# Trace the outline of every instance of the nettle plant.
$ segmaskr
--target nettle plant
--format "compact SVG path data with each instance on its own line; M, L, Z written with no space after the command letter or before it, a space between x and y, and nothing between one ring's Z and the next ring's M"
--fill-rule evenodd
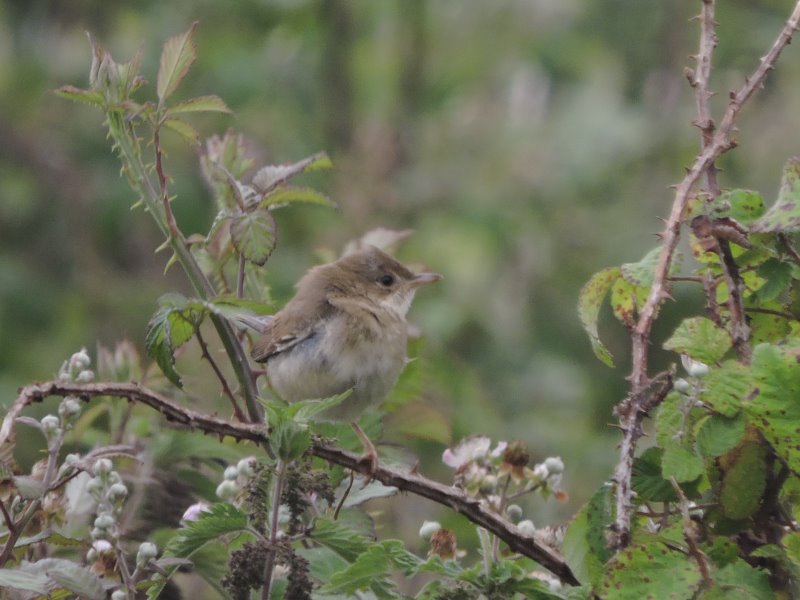
M254 168L242 136L229 132L202 143L199 166L218 210L207 235L184 236L174 214L161 137L171 131L198 146L201 136L185 118L195 112L231 112L217 95L174 101L173 95L196 58L195 26L166 42L162 52L153 101L138 100L145 82L140 75L141 54L122 65L90 38L92 57L88 89L61 86L59 95L100 109L124 175L166 240L159 249L171 253L165 267L180 266L194 290L191 297L172 293L162 297L146 332L147 366L129 342L98 350L96 371L84 349L68 359L54 380L23 387L0 427L0 513L0 598L71 597L105 599L175 597L173 577L190 570L203 577L220 596L234 598L399 598L397 576L419 577L417 598L559 598L562 583L579 583L561 555L551 548L517 502L523 495L566 497L559 485L564 464L555 456L533 466L523 442L492 444L485 436L472 437L446 451L443 460L454 469L456 485L442 485L416 474L415 460L385 448L372 482L352 474L366 468L357 455L333 444L354 442L349 427L317 421L315 417L347 396L285 404L273 399L247 357L252 336L273 311L264 267L277 242L273 211L297 203L334 206L324 194L293 182L302 173L332 166L323 152L292 164ZM430 540L430 553L418 557L397 540L376 541L374 522L362 506L367 500L394 495L402 489L459 511L477 526L479 560L459 550L455 534L432 521L423 522L420 535ZM13 457L17 425L40 431L46 444L46 457L23 476ZM198 371L219 383L212 391L203 379L208 405L222 395L233 417L227 420L188 409L198 398L183 385ZM38 420L21 414L27 406L51 396L62 397L57 413ZM405 234L376 229L365 240L378 246L397 242ZM191 346L201 364L191 370L175 353ZM370 415L360 424L374 440L380 435L380 419ZM153 420L154 410L162 414L167 424ZM210 335L225 354L212 351Z

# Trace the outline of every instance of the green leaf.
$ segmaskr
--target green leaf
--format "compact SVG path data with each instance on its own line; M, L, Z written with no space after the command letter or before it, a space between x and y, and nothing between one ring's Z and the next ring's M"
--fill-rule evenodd
M655 273L661 253L663 247L659 246L649 251L639 262L633 263L625 263L620 267L623 278L628 282L638 288L642 288L648 292L652 284ZM681 257L677 252L672 255L672 262L669 267L669 274L674 274L680 265Z
M612 356L599 337L597 325L600 308L604 299L614 283L621 275L620 267L611 267L594 274L581 290L579 297L578 309L579 317L584 328L590 339L595 355L605 364L610 367L614 367Z
M722 362L721 368L712 368L702 380L700 400L714 411L726 417L733 417L740 411L743 404L750 394L752 387L752 374L749 368L734 360Z
M766 451L759 443L747 443L740 448L732 465L725 471L720 492L720 501L725 517L736 520L744 519L755 513L759 506L766 486Z
M703 460L687 449L679 446L670 446L665 448L661 466L663 478L667 480L673 477L678 483L691 482L699 478L703 473L705 469Z
M683 320L673 334L662 346L667 350L671 350L681 354L685 354L698 361L711 365L719 361L730 348L732 344L729 334L706 317L694 317Z
M232 114L231 110L220 97L213 95L206 95L197 97L175 104L168 109L166 114L171 116L177 114L197 112L219 112Z
M200 141L200 134L193 126L179 119L170 118L163 121L163 126L179 134L192 145L199 145Z
M744 225L748 225L763 215L766 209L763 198L758 192L744 189L735 189L724 192L714 199L708 209L709 216L716 219L724 217L730 217Z
M163 554L163 558L189 558L202 547L224 535L245 531L248 525L247 516L237 508L227 503L217 503L210 506L207 511L201 512L197 520L186 525L178 530L166 546ZM160 594L170 577L178 567L165 568L167 574L157 579L155 584L147 590L148 598L155 600Z
M609 564L606 569L605 577L596 590L599 598L612 600L639 600L650 597L683 599L692 598L702 583L702 578L697 565L693 560L688 560L683 553L671 550L661 543L653 542L647 544L632 546L620 552Z
M105 100L103 95L100 91L94 90L88 90L79 88L69 85L64 85L54 91L55 94L66 99L91 105L101 107L103 106Z
M313 529L310 534L311 539L332 550L348 562L352 562L368 548L374 541L339 522L322 517L315 520Z
M267 211L258 209L245 213L240 214L232 218L230 231L233 244L237 251L248 261L261 266L265 264L273 250L276 242L276 226L272 215Z
M610 303L614 316L629 328L635 326L637 313L637 309L641 307L646 299L647 288L639 288L630 283L620 276L614 282L611 289Z
M291 407L275 401L261 401L266 410L267 421L270 425L269 445L272 452L285 461L296 460L307 450L311 443L311 435L308 429L307 423L295 421L289 411Z
M293 203L305 203L312 204L334 208L338 207L328 196L311 188L283 185L278 187L264 197L258 206L269 210L273 210L287 206Z
M605 562L613 555L608 548L607 534L610 526L613 522L613 496L612 487L606 483L592 497L588 503L579 511L568 527L562 548L567 562L579 581L596 583L602 575Z
M48 578L55 582L59 586L68 590L83 599L92 600L106 600L106 593L102 580L95 574L75 563L66 559L46 558L33 563L30 567L37 572L46 574Z
M720 415L710 415L701 422L696 435L696 443L698 451L703 457L715 457L720 456L733 449L738 445L745 433L746 420L743 413L731 418Z
M387 542L373 544L345 569L333 575L328 582L319 589L320 594L343 594L351 597L360 591L372 591L378 599L393 599L402 597L394 591L394 585L390 578L390 569L393 564L393 557L387 549Z
M672 390L658 407L655 420L656 434L656 442L663 448L676 443L676 441L687 437L687 430L691 425L691 421L686 411L686 403L693 402L684 395Z
M332 167L332 163L326 153L321 152L294 163L285 165L269 165L262 168L254 175L252 182L253 186L263 194L268 194L279 186L298 174L305 172L322 169L327 169Z
M766 214L751 225L751 232L791 232L800 231L800 158L790 158L784 167L781 185L776 203L768 210Z
M339 405L352 394L352 388L329 398L304 400L292 403L287 407L286 412L287 416L296 422L302 424L306 424L314 419L322 413Z
M198 23L195 21L186 32L175 36L167 40L163 47L157 78L157 92L160 106L175 91L188 72L196 57L196 48L194 37Z
M174 351L190 339L202 320L204 313L203 305L196 301L190 301L179 294L167 294L158 299L161 306L148 323L145 342L148 355L155 360L167 378L178 387L182 386L180 377L174 367Z
M757 272L760 277L766 280L763 286L756 292L756 296L763 302L777 299L787 288L792 279L792 265L773 258L770 258L760 265Z
M49 579L46 575L39 573L31 573L22 571L18 569L0 569L0 589L12 589L33 592L38 594L47 595Z
M753 350L752 371L755 388L753 393L754 397L743 405L750 420L762 433L778 454L795 474L800 473L800 447L797 443L797 432L800 421L800 404L797 400L800 394L800 348L784 346L780 347L768 344L760 344Z
M713 573L714 586L700 596L700 600L775 600L776 596L770 585L768 572L754 568L743 560L740 559Z

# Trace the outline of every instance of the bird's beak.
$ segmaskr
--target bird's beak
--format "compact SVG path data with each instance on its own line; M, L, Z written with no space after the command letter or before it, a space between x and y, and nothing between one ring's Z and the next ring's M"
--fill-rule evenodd
M411 287L414 288L430 283L432 283L443 279L443 275L436 273L422 273L416 274L410 282Z

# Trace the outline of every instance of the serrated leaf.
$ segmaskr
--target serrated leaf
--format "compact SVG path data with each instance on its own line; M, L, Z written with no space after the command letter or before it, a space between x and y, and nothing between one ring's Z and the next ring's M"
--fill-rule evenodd
M800 230L800 160L796 157L788 160L784 167L781 185L776 203L765 214L751 225L751 232L794 232Z
M96 90L88 90L69 85L64 85L54 91L55 94L66 99L91 105L101 107L104 105L105 98L101 92Z
M673 477L678 483L691 482L699 478L703 473L705 469L704 463L699 457L687 449L676 445L665 448L661 466L663 478L667 480Z
M232 218L230 230L232 242L237 251L248 261L261 266L265 264L274 248L276 241L276 226L272 215L267 211L258 209L245 213L240 214Z
M352 562L369 547L373 540L336 521L325 518L318 518L314 523L314 527L310 534L310 538L333 551L348 562Z
M611 288L610 303L614 316L628 327L634 327L636 323L638 300L637 288L620 276L614 282Z
M179 134L192 145L198 145L200 141L200 134L193 126L179 119L173 118L168 118L163 121L163 126Z
M46 575L38 573L30 573L22 571L18 569L0 569L0 589L12 589L32 592L44 595L48 594L48 585L49 581Z
M691 422L687 413L685 404L691 401L684 395L674 391L669 393L659 406L657 411L655 420L656 434L656 442L663 448L675 444L677 439L686 437L687 431L691 426Z
M263 197L259 205L262 208L273 210L284 207L294 203L302 203L313 204L337 209L337 205L326 195L311 188L286 185L281 185Z
M198 23L195 21L186 32L170 38L163 46L157 78L157 92L160 106L172 94L186 75L196 58L196 48L194 37Z
M147 326L145 343L147 354L156 361L164 375L176 386L182 387L181 379L174 367L174 351L170 341L169 322L169 315L173 310L162 306L153 316Z
M771 590L769 574L767 571L757 569L740 559L713 573L714 586L700 596L700 600L775 600L777 595Z
M759 307L763 309L776 311L776 314L769 314L765 312L749 313L750 337L752 345L756 345L764 342L773 343L781 342L791 335L793 321L780 314L785 312L786 308L777 302L771 301L759 302Z
M599 598L612 600L639 600L653 595L656 589L659 598L692 598L702 583L702 577L695 561L688 559L683 553L671 550L661 543L654 542L647 544L632 546L622 551L607 565L605 577L595 591Z
M696 445L699 453L705 457L718 457L733 449L738 445L745 433L746 420L743 413L731 418L720 415L711 415L702 421L696 434Z
M222 536L247 530L247 515L235 507L227 503L217 503L212 505L205 511L201 512L197 520L186 525L177 531L171 540L167 543L163 554L163 558L189 558L202 547ZM159 596L171 574L175 571L177 565L166 569L167 575L156 580L156 584L147 590L148 599L155 600Z
M649 290L652 284L656 268L661 255L662 247L658 246L649 251L639 262L633 263L626 263L620 266L622 277L634 286ZM677 269L680 263L680 255L674 252L669 271L670 275Z
M393 599L402 597L395 591L395 587L390 578L390 571L392 567L398 568L409 574L414 572L423 564L422 560L405 550L403 544L397 540L385 540L387 541L372 544L362 553L344 570L334 574L326 584L318 591L322 594L344 594L352 596L361 591L371 591L378 599Z
M291 178L301 173L315 170L331 168L332 163L326 153L321 152L294 163L285 165L269 165L262 168L254 175L252 182L253 186L263 194L268 194L272 191L279 185L283 184Z
M685 354L695 360L710 365L717 363L731 347L732 342L729 334L706 317L692 317L681 322L672 335L662 346L667 350L671 350L681 354Z
M800 347L780 347L769 344L760 344L753 350L752 373L755 387L752 399L743 405L751 423L757 427L787 465L795 474L800 473L800 447L797 442L797 433L800 422L800 403L796 402L800 394Z
M102 581L98 576L82 566L65 559L47 558L31 564L37 571L45 573L49 579L53 580L57 585L66 589L83 599L92 600L106 600L106 593Z
M749 368L734 360L722 362L721 368L713 368L703 377L700 395L700 400L714 411L726 417L734 417L741 409L744 402L752 391L752 374Z
M310 399L291 403L286 410L287 417L301 424L306 424L328 410L337 407L351 395L353 390L349 389L332 397L321 399Z
M612 556L609 546L607 536L610 526L613 522L613 493L610 485L603 485L577 514L570 524L565 535L563 546L564 555L571 569L580 581L597 583L602 575L605 562Z
M733 464L725 471L720 492L720 502L725 516L731 519L738 520L744 519L752 515L759 507L762 495L766 486L766 451L759 443L746 443L737 452Z
M170 107L167 111L167 115L171 116L177 114L197 112L218 112L232 114L231 110L220 97L213 95L206 95L193 98L176 104Z
M611 354L599 338L598 327L598 317L603 301L612 285L621 275L620 267L611 267L594 274L581 290L579 297L578 309L579 317L586 333L589 335L593 350L598 359L610 367L614 366Z
M770 258L760 265L757 272L759 276L765 280L763 285L759 289L756 294L761 301L768 301L777 299L786 289L792 279L792 265L773 258Z
M343 506L346 508L351 508L359 506L367 501L379 498L385 498L393 496L398 493L398 488L385 485L378 481L374 480L365 485L363 481L356 489L352 489L345 499Z

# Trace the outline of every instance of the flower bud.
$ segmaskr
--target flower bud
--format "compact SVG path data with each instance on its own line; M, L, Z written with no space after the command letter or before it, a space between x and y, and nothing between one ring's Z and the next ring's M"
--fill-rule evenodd
M528 519L521 521L516 526L525 534L531 536L535 535L536 529L532 521Z
M127 592L121 588L116 590L111 594L111 600L127 600Z
M96 461L93 467L93 472L95 476L101 476L109 474L113 467L113 463L109 459L105 458L101 458Z
M564 469L564 463L560 457L548 457L543 463L546 468L550 474L559 474L563 473Z
M143 542L139 547L137 554L136 562L138 566L142 566L152 559L157 556L157 549L156 545L150 542Z
M49 438L53 436L58 431L60 424L59 418L54 415L49 414L41 419L40 423L45 437Z
M84 370L79 373L75 379L76 383L88 383L94 380L94 372L90 370Z
M514 523L518 523L521 519L523 514L522 508L518 505L514 504L509 504L506 509L506 515L510 521Z
M114 526L115 520L113 516L109 514L105 513L99 515L94 522L94 527L101 530L107 530Z
M484 494L490 494L496 490L497 486L497 477L488 473L481 481L479 487L479 491Z
M85 348L83 348L78 352L73 354L70 360L71 365L73 365L77 371L84 370L92 363Z
M543 481L548 478L550 474L548 468L544 463L540 463L535 466L533 470L533 476L539 480Z
M59 415L63 423L66 424L73 422L80 413L81 411L81 405L79 400L74 397L68 396L63 399L58 408Z
M256 458L251 456L242 459L237 463L236 467L239 475L249 478L255 476L255 471L254 467L256 462Z
M222 483L220 483L216 490L216 495L220 498L224 500L229 500L235 497L239 491L239 487L234 481L225 479Z
M238 478L239 472L236 466L231 465L226 468L223 476L225 480L235 481Z
M122 483L115 483L111 485L107 493L107 497L110 501L114 501L123 499L128 493L128 488Z
M429 521L425 520L420 528L419 533L420 537L424 539L430 539L437 530L441 529L440 523L436 521Z
M674 390L680 393L686 394L691 390L691 386L687 380L683 378L678 378L673 385Z

